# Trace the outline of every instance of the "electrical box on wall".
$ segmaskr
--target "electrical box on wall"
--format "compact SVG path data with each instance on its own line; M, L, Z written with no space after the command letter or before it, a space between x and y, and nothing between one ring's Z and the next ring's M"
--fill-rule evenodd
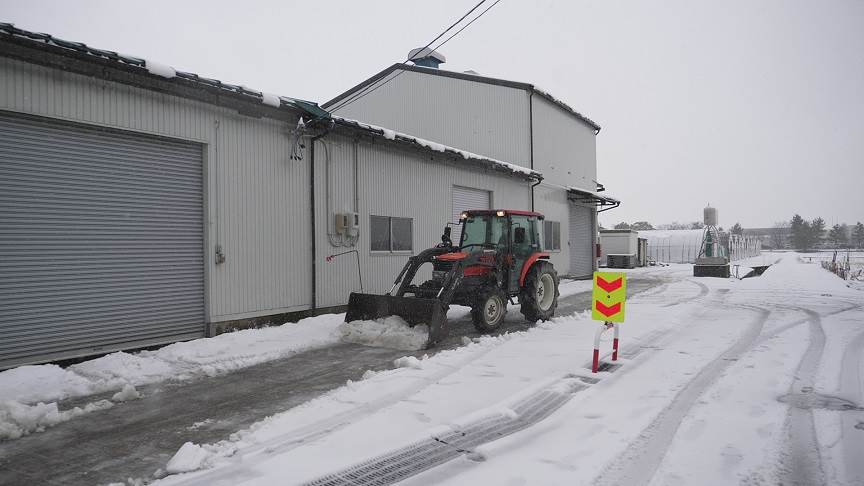
M356 236L359 232L360 222L358 213L354 212L350 213L345 214L347 221L347 234L350 236Z
M335 214L335 228L337 233L349 236L356 236L359 231L360 222L358 213L351 212L349 213L339 213Z
M336 233L340 234L344 234L346 232L348 225L348 219L344 213L337 213L333 216L335 216L335 227Z

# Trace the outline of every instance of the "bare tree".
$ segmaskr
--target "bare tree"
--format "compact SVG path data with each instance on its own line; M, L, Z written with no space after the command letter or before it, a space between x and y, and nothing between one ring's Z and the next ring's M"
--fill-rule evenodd
M771 242L775 249L776 248L781 249L786 247L788 243L790 223L786 221L775 222L771 232Z

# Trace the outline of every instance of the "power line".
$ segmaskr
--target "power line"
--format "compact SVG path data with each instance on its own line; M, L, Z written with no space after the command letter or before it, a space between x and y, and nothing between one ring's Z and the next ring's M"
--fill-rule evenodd
M328 110L334 112L347 106L359 100L395 79L405 72L405 70L399 70L396 74L389 78L385 77L383 81L376 85L376 82L359 91L341 102L336 106ZM487 0L482 0L444 31L417 52L421 53L439 39L461 22L485 2ZM446 39L432 50L438 49L478 19L502 0L497 0L456 32ZM400 64L404 64L411 60L411 56Z
M433 50L436 50L440 48L450 40L461 32L482 16L502 0L496 0L496 1L479 14L473 19L453 34L441 43L436 46Z
M374 91L391 81L403 73L405 71L401 71L391 78L386 80L379 85L372 88L375 84L374 83L348 97L335 107L329 111L334 112L348 105ZM417 52L422 54L425 49L426 49L433 43L439 39L461 22L469 15L482 5L487 0L482 0L478 3L455 22L442 32L426 45ZM410 52L409 57L400 63L404 64L411 60Z

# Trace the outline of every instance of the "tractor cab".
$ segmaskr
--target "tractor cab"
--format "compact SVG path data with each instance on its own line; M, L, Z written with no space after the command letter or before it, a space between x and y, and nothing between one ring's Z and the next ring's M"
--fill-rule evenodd
M530 257L541 251L541 241L540 230L542 226L543 214L525 211L489 210L464 211L459 217L462 228L458 249L460 254L484 253L479 259L481 263L493 263L493 260L500 260L501 269L507 275L503 275L508 293L517 293L520 286L521 271ZM466 268L466 275L482 275L490 271L491 267L480 265Z

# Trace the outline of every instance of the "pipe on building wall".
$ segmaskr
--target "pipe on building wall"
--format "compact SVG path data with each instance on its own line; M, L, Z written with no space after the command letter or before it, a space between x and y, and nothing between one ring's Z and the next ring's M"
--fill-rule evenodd
M310 191L311 225L311 251L312 255L311 262L311 310L317 309L317 297L316 293L317 283L317 271L316 222L315 191L315 142L327 135L332 128L331 124L326 130L310 139Z
M529 89L529 157L531 170L534 170L534 164L533 123L533 97L534 91ZM542 182L538 180L536 183L531 186L531 210L535 212L535 187Z

